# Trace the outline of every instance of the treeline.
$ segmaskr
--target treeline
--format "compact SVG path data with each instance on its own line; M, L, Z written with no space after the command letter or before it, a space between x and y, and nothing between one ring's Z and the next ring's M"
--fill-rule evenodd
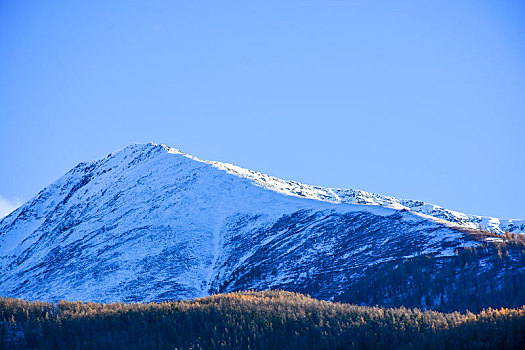
M445 312L457 311L464 312L468 310L478 312L485 308L517 307L525 305L525 241L519 236L510 233L503 243L489 243L469 248L458 248L454 255L438 257L434 255L425 255L393 261L370 267L364 272L364 276L349 285L336 301L365 305L379 305L387 307L396 307L400 306L424 308Z
M444 313L403 308L391 309L321 301L299 294L281 291L228 293L189 301L154 303L119 303L105 304L61 301L57 304L5 298L0 299L0 348L5 349L284 349L423 349L525 349L525 307L515 309L485 310L478 314Z

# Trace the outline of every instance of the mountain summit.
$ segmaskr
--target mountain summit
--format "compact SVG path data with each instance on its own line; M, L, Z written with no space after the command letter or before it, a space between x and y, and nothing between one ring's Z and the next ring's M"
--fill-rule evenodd
M306 293L331 301L342 295L371 268L390 262L426 255L438 258L454 256L460 247L473 247L482 243L468 231L479 227L495 233L525 231L525 220L506 220L462 214L418 201L402 200L361 191L316 187L280 179L225 163L201 160L164 145L151 143L134 145L90 163L81 163L0 222L0 296L47 300L128 301L153 301L199 297L213 293L247 289L263 290L277 288Z

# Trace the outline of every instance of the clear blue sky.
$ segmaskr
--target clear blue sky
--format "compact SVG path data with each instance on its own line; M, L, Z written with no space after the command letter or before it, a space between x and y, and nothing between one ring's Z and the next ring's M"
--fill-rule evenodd
M132 143L153 141L166 144L205 159L225 161L280 177L316 185L360 189L386 195L423 200L466 213L525 219L525 1L513 1L147 1L34 1L2 0L0 6L0 198L6 204L27 200L81 161L92 160Z

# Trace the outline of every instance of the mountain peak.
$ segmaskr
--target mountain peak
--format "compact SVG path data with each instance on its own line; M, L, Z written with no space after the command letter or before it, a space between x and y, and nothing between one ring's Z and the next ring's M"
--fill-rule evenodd
M473 227L480 222L500 231L505 227L519 230L518 222L468 216L418 201L403 200L356 190L327 188L288 181L226 163L202 160L165 145L148 143L132 145L92 162L80 164L28 202L0 221L0 295L49 300L140 301L192 298L219 291L280 288L306 292L314 291L319 298L331 299L343 292L348 281L358 278L366 267L379 263L425 254L452 256L458 247L474 246L480 243L459 228Z
M150 152L150 148L164 150L168 153L181 155L189 159L209 165L241 178L246 179L256 185L278 193L309 199L334 203L372 205L401 210L408 210L418 214L425 215L449 225L471 229L476 229L480 227L485 230L500 234L505 231L516 232L525 232L525 220L513 219L506 219L466 214L444 208L438 205L426 203L418 200L400 199L394 197L375 194L370 192L353 189L330 188L305 184L294 181L283 180L266 174L240 167L233 164L214 161L203 160L180 150L166 145L151 142L144 145L137 144L128 147L145 147L145 152Z
M444 208L438 205L426 203L418 200L400 199L390 196L379 195L374 193L353 189L330 188L319 186L312 186L294 181L284 180L259 172L243 168L233 164L215 161L204 160L167 145L152 142L132 144L97 161L113 157L121 161L132 158L134 163L158 156L179 155L185 158L226 172L231 175L248 180L254 185L285 195L326 202L348 204L356 204L378 206L400 210L408 210L420 215L424 215L448 225L470 229L476 229L481 228L485 230L500 234L506 231L525 233L525 220L515 219L506 219L466 214ZM80 167L92 166L96 161L92 163L79 163Z

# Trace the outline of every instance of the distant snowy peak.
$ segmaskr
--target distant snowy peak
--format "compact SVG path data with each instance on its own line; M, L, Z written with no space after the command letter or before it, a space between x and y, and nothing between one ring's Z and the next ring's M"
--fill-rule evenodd
M151 145L164 148L168 153L179 154L199 162L205 163L236 176L248 179L257 185L269 190L287 195L328 202L373 205L400 210L408 210L463 227L471 229L476 229L480 227L485 230L500 234L506 231L525 233L525 219L501 219L493 217L470 215L447 209L440 206L415 200L400 199L393 197L380 195L360 190L350 189L329 188L304 184L297 182L284 180L262 173L227 163L203 160L166 145L158 145L151 142Z

